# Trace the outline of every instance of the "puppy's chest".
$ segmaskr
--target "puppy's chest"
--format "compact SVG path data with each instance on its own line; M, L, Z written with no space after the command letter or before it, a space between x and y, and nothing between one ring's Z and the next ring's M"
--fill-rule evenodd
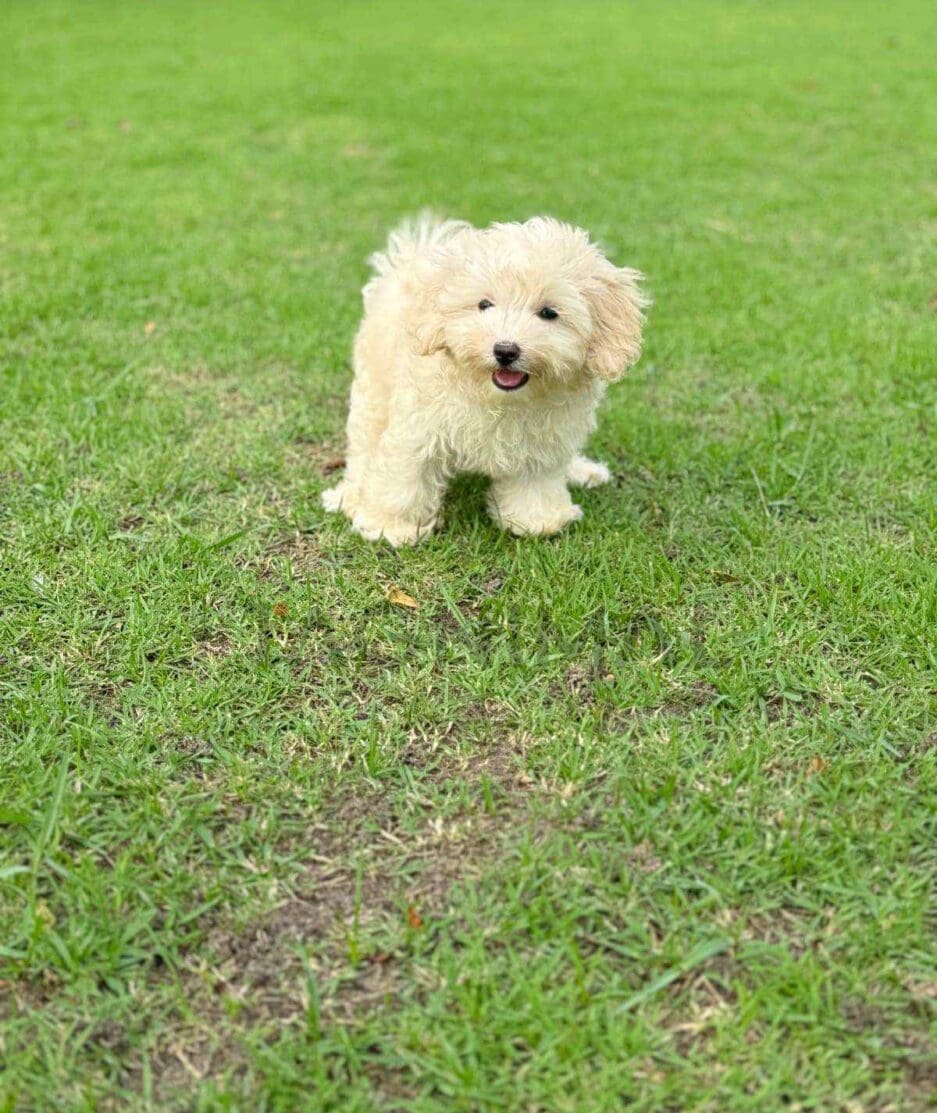
M594 427L596 399L591 396L574 395L561 402L542 402L511 399L509 405L487 406L482 403L466 403L441 408L438 427L439 444L450 468L455 471L475 471L494 476L515 474L519 472L562 465L577 451Z

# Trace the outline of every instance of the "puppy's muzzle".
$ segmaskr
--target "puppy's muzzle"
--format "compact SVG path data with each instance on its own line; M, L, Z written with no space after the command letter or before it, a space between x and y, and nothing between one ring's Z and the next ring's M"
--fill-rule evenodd
M494 344L493 351L495 358L501 367L508 367L518 359L520 355L520 348L516 343L499 341Z
M495 386L504 391L516 390L525 385L529 377L527 373L517 369L513 369L512 365L519 359L521 352L520 348L516 343L500 341L493 344L493 354L499 366L492 375L492 380Z

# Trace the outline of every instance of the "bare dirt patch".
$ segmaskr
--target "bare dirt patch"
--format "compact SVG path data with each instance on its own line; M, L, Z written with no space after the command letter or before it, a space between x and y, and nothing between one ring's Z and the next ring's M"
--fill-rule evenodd
M201 641L199 648L201 654L206 657L211 658L224 658L228 656L232 653L234 648L230 640L224 632L219 632Z
M933 1098L937 1083L937 1048L931 1035L920 1025L911 1028L898 1024L896 1016L873 1001L859 998L849 998L841 1004L840 1011L847 1028L856 1035L870 1037L897 1058L899 1067L907 1083L916 1094L920 1092L920 1110L933 1108ZM884 1065L873 1059L877 1069L886 1070ZM910 1105L908 1109L917 1109L918 1105Z
M269 1029L272 1038L291 1026L348 1024L377 1007L387 1007L413 986L411 944L431 945L443 929L456 888L479 877L503 851L506 839L528 813L528 792L534 784L519 761L524 740L508 737L478 754L444 755L427 780L433 785L449 779L461 780L480 795L480 801L454 815L444 815L418 798L405 803L408 817L395 810L402 805L377 792L341 801L302 837L309 850L301 871L290 880L289 892L263 920L245 926L223 914L207 925L207 938L179 972L196 1023L180 1018L170 1026L174 1036L155 1051L153 1069L158 1093L171 1094L198 1080L240 1067L237 1034ZM417 736L411 741L414 764L426 765L426 752ZM423 812L414 824L413 807Z
M622 706L610 705L597 698L596 687L600 680L610 684L614 677L607 672L579 663L574 663L566 670L562 691L573 697L582 708L591 708L600 716L604 729L611 734L627 731L639 723L645 723L657 720L666 721L685 717L696 712L703 712L718 700L719 692L714 686L702 681L696 681L684 691L677 692L670 698L656 705L634 706Z
M239 567L245 570L254 572L260 579L281 581L283 564L288 561L294 575L304 579L321 566L326 557L318 533L297 531L276 538L259 554L239 563Z
M432 730L412 730L399 757L403 764L420 770L434 784L452 781L475 787L481 784L496 784L500 791L523 788L532 783L523 767L525 757L537 743L529 735L510 730L511 710L495 700L472 702L460 711L459 717ZM470 749L461 749L459 743L467 739L472 743Z
M345 459L340 443L331 440L322 441L302 434L294 438L287 450L287 463L308 470L313 470L325 476L333 476L345 466Z

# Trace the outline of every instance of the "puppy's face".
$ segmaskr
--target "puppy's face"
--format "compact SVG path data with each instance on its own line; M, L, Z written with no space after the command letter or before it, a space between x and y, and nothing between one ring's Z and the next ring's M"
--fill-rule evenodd
M638 273L613 266L589 241L585 232L539 217L524 224L495 225L486 231L465 233L439 262L422 324L422 351L447 350L462 374L492 391L522 395L530 383L538 394L589 376L609 381L619 377L640 353L643 298L637 287Z

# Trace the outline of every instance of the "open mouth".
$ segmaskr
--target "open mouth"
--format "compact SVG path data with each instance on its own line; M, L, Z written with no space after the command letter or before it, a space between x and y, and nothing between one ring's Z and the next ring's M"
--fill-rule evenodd
M524 372L507 368L497 368L492 375L492 380L495 386L504 391L511 391L519 389L525 385L529 379L529 375Z

